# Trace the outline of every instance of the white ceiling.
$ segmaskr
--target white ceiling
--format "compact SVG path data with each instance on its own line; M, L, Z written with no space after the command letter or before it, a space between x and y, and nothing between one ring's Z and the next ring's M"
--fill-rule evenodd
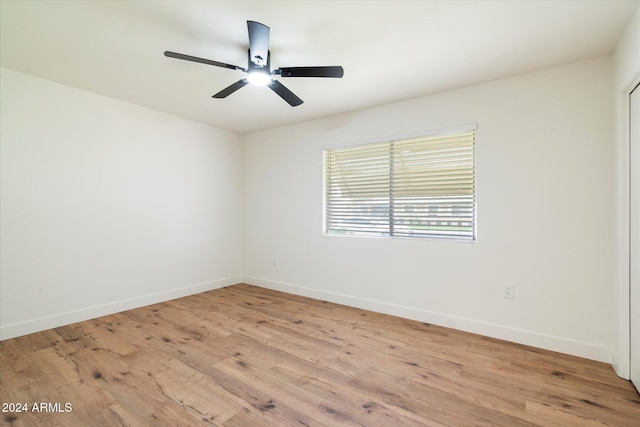
M0 65L53 81L241 133L270 128L448 90L612 53L639 1L244 1L28 1L0 0ZM271 27L270 45L273 68L284 66L341 65L346 69L344 79L279 79L306 103L293 109L268 88L248 86L222 100L210 96L244 76L241 72L163 57L165 49L246 67L248 42L246 20L256 20Z

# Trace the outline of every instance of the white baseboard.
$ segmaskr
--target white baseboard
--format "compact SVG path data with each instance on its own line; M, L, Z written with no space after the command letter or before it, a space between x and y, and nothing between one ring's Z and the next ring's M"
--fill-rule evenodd
M433 324L490 337L594 360L607 363L611 363L611 352L608 348L592 344L564 338L465 318L372 300L280 282L245 275L242 282L265 288L294 294L391 315Z
M504 340L586 358L611 364L612 354L608 348L587 343L510 327L403 306L316 289L249 276L235 276L181 288L110 303L23 322L0 326L0 341L69 324L191 295L216 289L242 282L261 287L341 304L442 326Z
M99 317L132 309L212 290L242 282L242 275L230 277L180 288L105 304L74 311L62 313L50 316L12 324L0 326L0 340L3 340L45 330Z

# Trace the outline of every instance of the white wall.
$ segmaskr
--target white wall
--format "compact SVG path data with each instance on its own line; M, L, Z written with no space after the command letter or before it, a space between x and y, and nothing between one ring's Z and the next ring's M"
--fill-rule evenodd
M607 57L288 127L241 136L203 125L7 70L1 68L0 143L0 234L0 338L6 338L238 282L243 278L250 283L372 309L609 362L610 348L623 348L621 332L612 339L610 324L618 325L611 311L620 309L620 299L610 290L614 268L614 180L613 106L611 94L619 90L620 70L634 70L633 43L626 54L617 53L615 90L611 57ZM437 241L322 236L322 148L469 123L477 122L478 242L474 244ZM508 301L501 296L503 282L516 284L516 298Z
M638 9L628 26L617 47L614 57L614 92L616 153L615 157L616 201L615 229L616 237L616 243L614 248L615 262L614 277L612 293L613 297L613 313L615 313L612 324L614 340L613 344L612 363L618 374L624 378L629 378L629 262L629 97L629 93L640 81L640 9Z
M2 339L238 282L242 272L242 197L242 148L239 136L204 125L32 77L6 69L1 69L0 139L1 143L0 280L0 334Z
M2 339L230 284L244 280L250 283L372 309L609 362L612 322L616 301L612 300L614 168L612 59L608 57L288 127L241 136L1 68L0 147L2 199L0 205L0 335ZM469 123L477 122L478 242L474 244L437 241L322 236L322 148ZM503 282L516 284L516 298L508 301L501 296Z
M245 282L404 316L609 362L611 345L613 242L614 160L611 56L598 59L288 127L254 133L245 137L244 168L245 202ZM478 240L475 244L430 240L410 240L322 236L322 151L325 147L358 143L377 138L465 124L477 122L477 170ZM515 300L501 297L504 282L515 283ZM272 256L277 256L278 264L272 265Z

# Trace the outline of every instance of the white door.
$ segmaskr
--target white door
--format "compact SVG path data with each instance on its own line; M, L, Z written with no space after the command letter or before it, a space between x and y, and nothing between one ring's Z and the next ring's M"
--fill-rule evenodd
M640 391L640 84L630 93L630 224L630 357L631 379L636 388Z

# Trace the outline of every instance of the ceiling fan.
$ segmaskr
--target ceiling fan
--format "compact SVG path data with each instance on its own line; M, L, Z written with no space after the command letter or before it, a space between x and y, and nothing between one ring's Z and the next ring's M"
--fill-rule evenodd
M279 76L284 78L293 77L317 77L342 78L344 73L343 68L339 66L284 67L270 70L270 60L269 41L270 27L255 21L247 21L249 39L248 62L247 68L169 51L165 51L164 55L168 57L206 64L229 69L243 71L247 75L242 79L237 81L214 95L213 98L225 98L247 84L266 85L292 106L299 106L303 101L272 76Z

